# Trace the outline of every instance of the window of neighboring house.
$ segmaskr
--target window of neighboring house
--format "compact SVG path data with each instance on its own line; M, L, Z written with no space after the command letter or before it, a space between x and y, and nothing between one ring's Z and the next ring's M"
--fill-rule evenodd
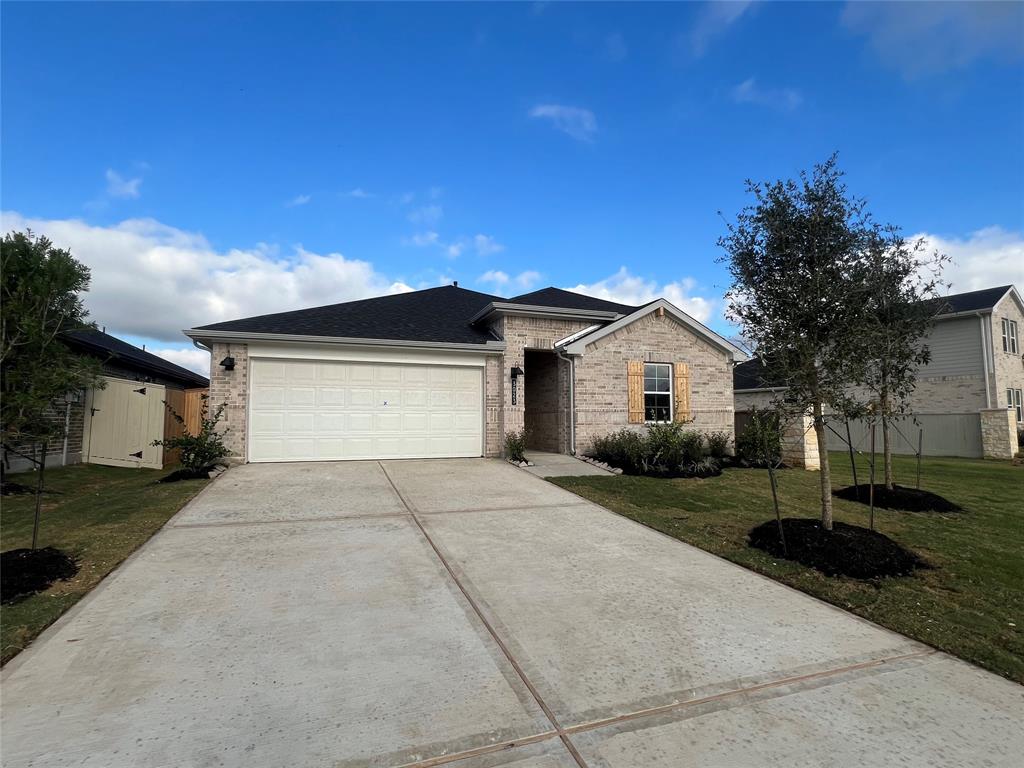
M1024 405L1022 405L1022 394L1024 394L1021 389L1007 389L1007 405L1015 410L1016 416L1016 420L1020 422L1024 421Z
M1004 352L1008 352L1013 354L1017 354L1019 349L1018 344L1018 335L1017 322L1009 319L1002 319L1002 347Z
M644 397L645 421L651 423L672 421L672 369L670 364L652 363L645 363L644 368Z

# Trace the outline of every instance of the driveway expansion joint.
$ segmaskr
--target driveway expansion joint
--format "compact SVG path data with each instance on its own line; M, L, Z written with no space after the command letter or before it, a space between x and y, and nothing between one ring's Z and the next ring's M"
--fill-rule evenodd
M502 639L488 620L472 595L468 591L416 515L416 510L401 492L383 463L378 462L380 468L409 513L422 535L491 637L539 706L553 727L557 736L580 768L589 768L587 764L550 708Z

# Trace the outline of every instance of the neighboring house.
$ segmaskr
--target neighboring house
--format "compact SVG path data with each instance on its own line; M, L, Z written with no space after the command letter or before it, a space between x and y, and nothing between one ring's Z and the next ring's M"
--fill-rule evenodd
M919 368L916 388L910 404L914 419L899 421L895 451L909 455L916 451L919 431L924 455L1011 457L1016 449L1016 431L1023 426L1022 397L1024 386L1024 303L1016 287L1009 285L943 297L934 328L926 339L932 356L928 365ZM739 426L752 406L764 406L785 389L784 382L772 379L757 359L738 365L734 372L735 406ZM865 424L853 424L854 443L864 449L866 433ZM832 423L843 435L846 426Z
M118 466L158 468L177 460L174 455L165 455L163 448L151 443L182 432L180 426L166 413L165 400L181 414L186 413L186 398L191 399L208 388L209 382L206 378L98 330L82 330L64 334L65 343L75 351L101 360L106 387L69 394L63 412L56 416L65 420L67 435L62 444L48 448L47 466L72 464L84 462ZM12 453L7 454L11 472L32 468L31 461Z
M639 428L652 421L692 421L695 429L733 432L732 364L742 353L727 341L663 299L636 308L550 287L509 299L459 288L455 285L214 324L184 331L191 339L212 349L211 407L226 402L229 446L236 459L248 462L399 458L500 456L506 433L526 428L533 449L570 453L587 451L594 438L623 427Z

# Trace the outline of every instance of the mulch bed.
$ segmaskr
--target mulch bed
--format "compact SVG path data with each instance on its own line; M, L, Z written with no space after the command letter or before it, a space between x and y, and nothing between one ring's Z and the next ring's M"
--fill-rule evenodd
M832 532L825 530L817 519L784 518L782 524L788 550L788 557L784 553L780 539L776 520L770 520L755 527L748 533L750 545L763 550L777 557L790 559L820 571L829 576L846 576L858 579L870 579L911 575L916 569L929 567L925 561L890 538L876 531L835 521Z
M0 487L0 495L6 496L19 495L25 495L34 493L35 489L29 486L19 483L11 481L4 481Z
M964 511L962 507L935 493L897 485L890 491L882 484L874 484L874 507L903 511L922 512L953 513ZM865 505L869 505L869 483L856 486L850 486L834 491L832 495L845 500L859 502Z
M213 465L199 470L179 469L156 481L159 483L164 483L175 482L184 480L203 479L208 479L209 472L213 470Z
M78 571L78 566L72 557L52 546L35 550L26 548L10 550L0 554L0 602L8 604L21 597L47 589L52 583L73 577Z

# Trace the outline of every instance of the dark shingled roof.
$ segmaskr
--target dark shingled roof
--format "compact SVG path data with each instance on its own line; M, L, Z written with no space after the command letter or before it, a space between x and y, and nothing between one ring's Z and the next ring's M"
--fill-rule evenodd
M432 342L480 344L495 340L485 327L470 326L469 319L490 302L504 300L499 297L452 286L436 288L223 322L202 326L195 330L243 332L349 338L401 340Z
M1013 285L1003 286L950 295L937 300L940 304L939 314L946 314L991 310Z
M208 379L194 372L177 365L115 337L96 329L83 329L68 332L63 335L69 346L81 352L91 354L105 360L116 361L128 367L155 374L191 387L207 387L209 383Z
M754 357L733 367L733 378L734 390L742 390L780 387L779 382L773 380L760 358Z
M553 287L549 287L508 299L509 303L558 308L616 312L622 314L629 314L635 311L637 307L613 302Z

